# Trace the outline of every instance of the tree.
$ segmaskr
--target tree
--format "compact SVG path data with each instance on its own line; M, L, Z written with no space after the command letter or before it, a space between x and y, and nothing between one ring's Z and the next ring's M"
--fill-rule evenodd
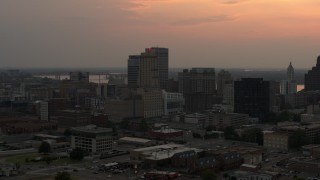
M304 178L298 177L296 176L298 175L294 175L293 178L293 180L306 180Z
M224 173L223 176L224 180L225 179L229 178L229 174L228 173Z
M51 162L54 160L50 157L45 157L44 160L48 165L52 163Z
M38 150L39 153L44 153L45 154L50 153L51 149L51 147L49 143L44 141L45 142L42 142Z
M252 128L254 129L249 129L244 131L242 134L242 140L247 142L256 143L260 145L263 145L263 134L262 129L258 128Z
M21 167L20 163L15 163L15 166L18 171Z
M72 133L71 129L67 129L64 131L64 135L68 137L72 135Z
M201 178L202 176L202 180L217 180L216 174L211 170L207 170L203 172Z
M299 114L294 114L293 119L294 122L301 122L301 115Z
M276 114L272 112L267 113L264 117L261 118L263 123L272 123L273 124L277 122L275 122L276 118Z
M80 148L76 148L72 150L70 154L70 159L73 160L82 160L84 157L84 153L82 149Z
M235 131L235 129L231 126L229 126L225 128L224 133L225 139L237 140L239 137L239 136Z
M129 124L129 120L127 118L123 119L120 123L121 124L119 124L122 129L128 129Z
M276 117L276 122L290 121L289 120L291 119L292 115L292 114L287 111L283 111L279 113Z
M55 175L55 180L72 180L71 175L67 172L58 172L56 176Z
M305 133L305 132L301 130L297 130L299 131L296 131L290 135L288 141L289 147L294 149L298 149L305 145L310 144L311 140L310 139Z
M147 132L149 128L147 123L146 123L145 119L141 119L140 126L139 125L139 130L142 132Z
M234 176L233 176L229 179L233 180L237 180L238 179Z
M112 132L113 136L118 136L118 134L117 127L115 126L112 127Z
M206 127L206 131L213 131L217 129L212 125L208 125L210 126Z

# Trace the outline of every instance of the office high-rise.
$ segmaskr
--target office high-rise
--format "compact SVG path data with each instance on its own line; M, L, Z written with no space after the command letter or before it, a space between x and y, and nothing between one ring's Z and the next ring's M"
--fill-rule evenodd
M222 69L217 75L217 93L220 95L222 95L224 91L224 86L227 84L231 84L233 83L233 79L231 75L228 71Z
M141 56L139 55L131 55L133 56L129 56L128 63L127 73L128 75L128 87L131 88L137 88L138 86L139 69L140 62Z
M291 62L290 63L287 69L287 80L289 81L293 81L294 79L294 69Z
M151 48L146 48L145 53L151 55L156 56L156 60L158 65L159 74L160 88L166 90L168 86L168 78L169 60L169 52L168 48L153 47Z
M142 101L143 106L143 118L153 118L162 116L164 112L163 100L162 93L162 89L167 89L168 79L168 49L164 48L146 48L145 52L143 52L139 55L129 56L128 63L128 87L133 90L133 92L140 96Z
M152 88L167 89L168 85L168 48L163 48L153 47L151 48L146 48L144 52L138 55L129 56L128 63L128 88Z
M265 81L261 78L242 78L242 79L234 82L234 113L243 113L248 114L252 117L264 117L268 113L272 111L275 106L275 82L271 81Z
M282 80L281 83L280 90L281 94L285 95L290 94L296 93L297 91L297 84L295 80L294 73L294 69L291 62L290 63L287 69L287 78L286 80Z
M312 70L309 70L307 74L305 74L305 90L307 91L320 90L320 56L318 56L317 61L317 63L315 67L312 67Z
M160 89L160 81L158 65L157 57L152 55L148 55L146 54L142 56L141 57L139 65L138 85L139 88L152 89Z
M179 92L184 94L185 102L185 112L201 112L211 108L214 102L214 95L216 94L215 85L215 68L193 68L189 71L187 68L178 74L179 82Z

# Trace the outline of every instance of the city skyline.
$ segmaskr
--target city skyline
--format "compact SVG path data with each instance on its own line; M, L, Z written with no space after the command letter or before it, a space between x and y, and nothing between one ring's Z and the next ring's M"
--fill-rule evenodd
M38 68L85 67L126 67L127 56L139 52L145 47L165 47L170 49L170 68L186 67L252 68L285 68L291 60L296 68L310 68L316 63L316 58L320 53L317 31L320 27L320 14L318 10L320 2L313 0L305 1L299 0L261 1L243 0L184 0L118 0L106 1L94 0L46 1L32 0L20 1L0 1L0 23L2 27L0 31L0 56L2 68L13 68L34 67Z

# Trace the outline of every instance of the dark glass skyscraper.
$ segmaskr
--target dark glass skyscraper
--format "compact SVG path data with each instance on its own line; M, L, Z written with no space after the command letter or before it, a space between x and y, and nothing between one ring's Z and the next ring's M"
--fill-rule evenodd
M178 74L179 82L179 92L184 94L185 102L185 112L201 112L211 108L214 102L214 95L216 94L215 83L215 68L193 68L189 71L187 68Z
M269 81L265 81L261 78L241 78L243 79L234 82L234 113L243 113L248 114L252 117L264 117L267 113L271 112L275 104L275 82Z
M137 88L138 86L139 69L140 62L141 56L139 55L131 55L133 56L129 56L128 63L127 74L128 72L128 87L131 88Z
M312 67L312 70L309 70L307 74L305 74L305 90L307 91L320 90L320 56L318 56L317 61L317 63L315 67Z

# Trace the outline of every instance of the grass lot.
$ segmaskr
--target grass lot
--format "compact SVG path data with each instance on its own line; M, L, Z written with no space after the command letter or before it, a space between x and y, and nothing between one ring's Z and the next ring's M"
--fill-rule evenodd
M6 162L9 163L17 163L22 164L26 163L26 158L30 158L28 159L30 160L34 158L42 156L41 155L37 153L32 153L34 154L27 154L23 155L11 156L6 159Z

